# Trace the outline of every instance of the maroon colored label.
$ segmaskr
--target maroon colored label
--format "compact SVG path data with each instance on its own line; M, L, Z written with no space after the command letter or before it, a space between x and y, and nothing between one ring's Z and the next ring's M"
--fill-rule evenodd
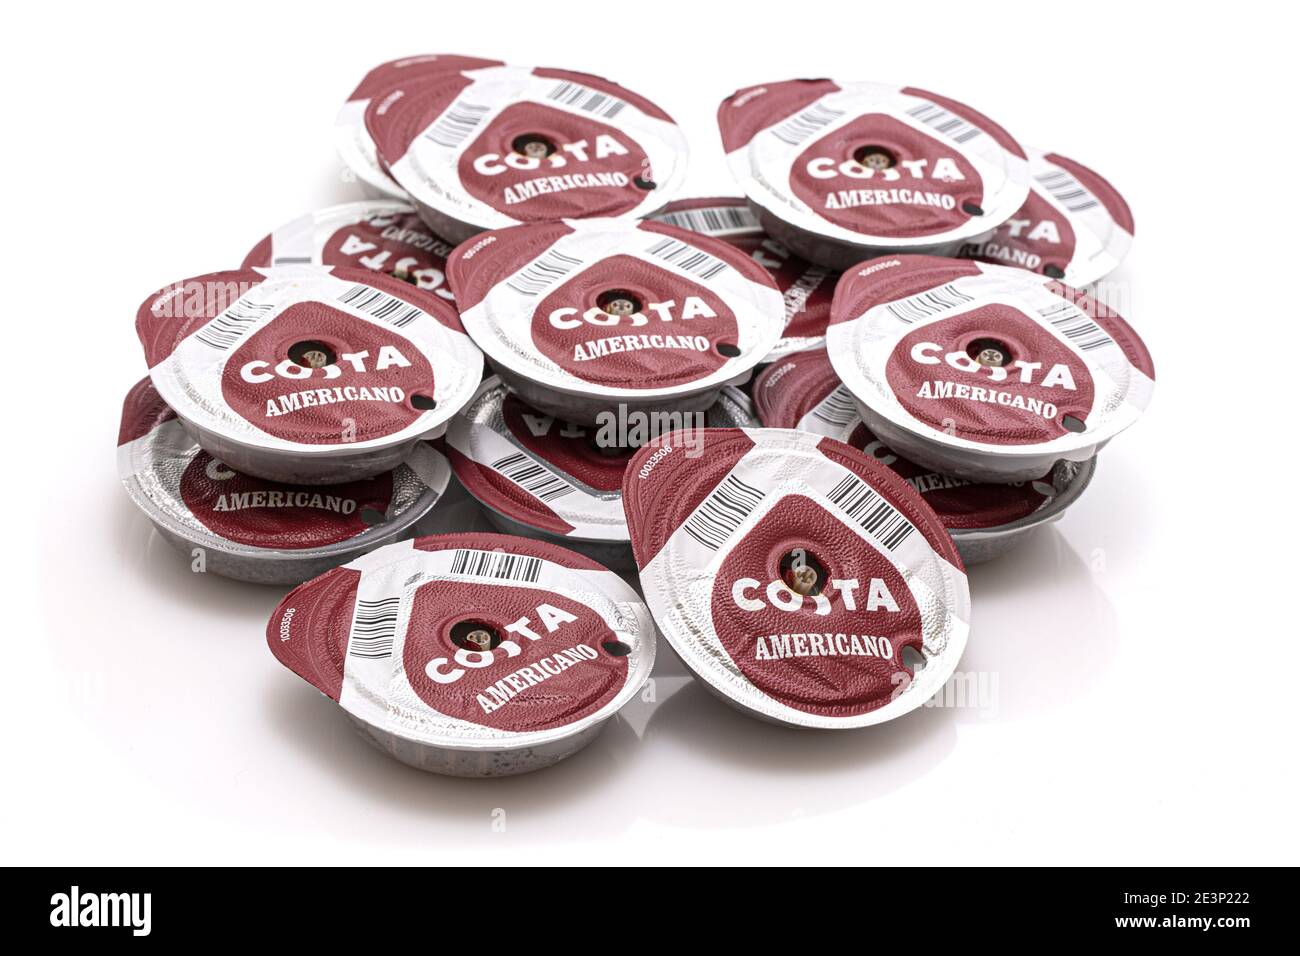
M237 473L201 450L185 469L180 482L180 494L187 508L208 530L227 540L256 547L294 550L328 546L361 535L370 524L383 518L392 499L392 473L385 473L366 480L337 485L309 487L270 482Z
M1015 215L998 227L991 237L979 242L965 244L960 251L961 257L1021 268L1050 275L1064 276L1074 255L1076 241L1074 231L1066 217L1032 189L1025 202Z
M790 173L790 187L795 195L819 215L839 227L866 234L894 238L913 238L947 232L969 221L984 201L984 185L973 165L947 141L930 136L886 114L866 114L814 142L795 160ZM860 161L865 152L885 155L893 165L876 170Z
M451 54L431 54L407 57L386 62L370 70L349 97L348 101L369 99L379 92L395 83L417 77L435 76L443 73L502 65L501 61Z
M1131 210L1122 196L1109 181L1091 169L1073 160L1055 153L1048 153L1043 157L1047 162L1065 169L1089 190L1102 204L1114 222L1131 235L1135 232L1135 226Z
M724 151L729 153L747 144L757 133L785 117L793 116L825 95L841 89L836 83L828 79L811 79L786 81L742 88L723 101L718 110L717 119L723 142Z
M753 260L766 269L782 294L790 318L783 333L783 338L819 337L825 334L829 321L836 277L827 270L791 254L780 242L765 236L719 237L749 254Z
M599 448L596 443L596 429L587 429L538 412L512 395L507 395L503 405L503 416L510 434L524 447L539 459L588 486L602 492L618 492L621 487L624 470L635 449Z

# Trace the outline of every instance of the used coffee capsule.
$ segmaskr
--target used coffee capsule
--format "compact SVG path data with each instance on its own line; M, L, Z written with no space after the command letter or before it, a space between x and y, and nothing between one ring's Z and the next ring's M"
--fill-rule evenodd
M961 244L1006 221L1023 203L1028 191L1028 164L1023 150L1007 132L985 116L956 101L914 88L867 82L842 83L823 79L786 81L741 89L722 102L717 117L731 170L756 211L766 232L798 255L832 269L843 270L864 259L886 252L906 251L953 255Z
M215 273L174 283L143 301L135 324L158 393L202 448L237 471L265 479L296 484L339 483L369 477L399 466L421 439L436 437L476 390L482 371L482 355L465 334L454 307L443 299L373 270L299 266Z
M491 533L427 536L388 546L300 586L286 597L269 620L266 639L280 662L340 704L365 739L402 762L424 770L459 776L503 776L547 767L587 745L651 674L656 635L648 608L618 575L571 551L542 542Z
M595 427L576 425L532 409L493 376L448 427L446 445L455 473L466 489L484 506L489 520L501 531L562 543L616 570L631 570L634 565L621 499L623 471L638 446L658 435L681 429L687 435L701 435L706 427L747 427L755 424L746 395L728 387L706 413L662 413L655 418L610 417Z
M259 242L245 258L241 268L248 269L298 265L337 266L372 269L395 277L448 300L453 298L445 283L445 263L453 247L444 240L432 234L409 203L393 200L372 200L332 206L298 218L282 226Z
M939 690L955 670L968 636L970 607L967 579L954 543L920 495L898 475L849 446L824 436L788 429L726 429L705 431L704 454L691 454L674 433L646 444L631 461L624 477L623 500L644 593L662 634L706 687L750 715L796 727L846 729L885 722L917 708Z
M422 78L384 90L373 99L365 119L382 161L436 233L458 243L482 231L521 223L592 217L640 217L656 211L670 200L685 176L687 141L671 117L644 97L600 77L556 69L498 66Z
M781 339L762 361L771 362L786 354L818 346L824 342L836 276L828 270L797 257L777 241L766 235L745 200L724 197L681 200L671 203L651 219L725 241L746 252L769 271L784 299L786 325Z
M765 269L741 251L721 241L651 221L590 219L525 225L491 232L457 248L448 262L448 276L466 328L504 382L534 408L576 424L599 425L600 416L702 411L712 405L724 385L742 382L779 339L784 322L781 295Z
M1038 528L1058 519L1086 488L1095 470L1095 458L1081 463L1061 461L1049 473L1036 480L1005 484L977 482L938 473L901 457L867 429L847 388L839 380L824 349L814 349L790 355L769 366L754 382L754 401L764 426L800 429L844 441L884 464L904 478L934 510L954 540L966 566L995 558L1022 542Z
M962 246L960 257L1028 269L1077 287L1093 283L1115 269L1127 254L1133 241L1134 225L1129 207L1113 186L1094 171L1062 156L1027 148L1031 178L1029 194L1022 208L994 231Z
M846 273L837 286L828 338L829 358L871 432L907 458L939 472L979 481L1008 482L1034 480L1048 473L1058 460L1084 461L1141 415L1153 392L1154 369L1145 345L1128 324L1089 296L1046 277L1015 268L922 256L902 256L878 259Z
M239 580L270 584L297 584L378 547L414 534L417 525L441 500L451 472L446 459L427 443L418 443L405 460L390 472L340 485L298 486L271 482L238 473L199 448L146 378L131 389L124 404L118 442L119 475L131 499L150 519L164 539L203 570Z
M365 125L364 116L374 94L401 81L443 72L497 65L501 62L465 56L428 54L403 58L380 64L367 74L342 107L335 121L335 141L338 154L345 165L356 177L366 194L375 198L385 197L404 198L406 193L379 164L374 143Z

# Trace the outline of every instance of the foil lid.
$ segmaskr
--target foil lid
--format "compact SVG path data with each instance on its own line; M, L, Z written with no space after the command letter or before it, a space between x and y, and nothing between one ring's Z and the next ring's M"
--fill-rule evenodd
M457 248L448 263L449 278L467 331L495 364L547 389L590 397L639 400L691 395L716 389L747 374L775 345L783 326L782 298L766 270L740 251L723 242L657 223L596 219L529 225L491 232Z
M609 717L634 695L649 675L654 659L655 629L647 608L619 576L562 547L520 538L489 533L429 536L384 547L302 585L285 598L269 620L266 637L274 656L365 724L420 744L457 749L488 750L536 745L572 735Z
M246 256L241 267L245 269L301 265L334 266L370 269L395 277L449 301L453 298L445 280L446 259L454 246L432 233L408 203L394 200L371 200L332 206L300 217L280 227L260 241Z
M797 230L864 247L895 249L924 247L972 238L1003 222L1022 205L1028 190L1028 166L1023 150L1007 132L985 116L956 101L914 88L867 82L844 83L825 79L784 81L741 89L722 102L717 117L731 170L748 199L765 214Z
M130 390L124 403L118 442L118 474L134 502L156 525L194 544L234 554L253 556L287 552L295 559L309 552L351 552L391 536L397 529L411 526L430 510L446 489L451 471L446 459L426 443L418 444L400 467L371 478L337 485L301 486L268 481L239 473L198 448L146 377Z
M299 266L214 273L174 283L144 300L135 322L154 384L163 400L184 420L207 432L244 446L301 456L387 448L434 433L471 398L481 377L482 355L465 334L454 309L446 300L371 270Z
M783 297L786 323L782 337L762 362L771 362L784 355L822 345L829 320L834 288L838 275L827 268L811 263L793 254L782 244L766 234L746 202L741 199L722 197L681 200L671 203L651 219L725 241L748 254L769 272Z
M940 473L900 456L869 430L858 413L853 397L841 382L823 348L793 354L768 366L753 384L754 402L765 427L794 428L835 438L853 446L900 475L932 507L948 531L993 528L1024 518L1046 506L1058 494L1050 472L1038 479L1011 483L977 482Z
M724 698L756 716L796 726L830 729L862 727L899 717L927 701L953 673L968 637L970 605L966 575L953 542L929 506L901 477L849 446L823 436L787 429L731 429L706 432L706 453L691 455L673 434L646 445L629 464L624 481L624 503L644 593L662 633L693 672Z
M375 97L367 111L366 124L391 175L418 203L474 231L563 218L643 216L666 204L678 189L685 175L688 148L682 132L668 115L644 97L600 77L563 70L509 66L494 66L423 78L390 88Z
M379 164L374 143L365 125L364 118L372 97L377 93L401 81L445 72L496 65L499 61L454 55L427 54L407 57L386 62L369 71L341 108L336 118L334 133L336 149L345 166L352 171L363 184L379 193L401 199L406 193Z
M599 427L586 427L566 422L531 408L494 377L486 380L475 397L451 423L446 434L447 451L458 479L479 502L514 521L538 530L577 539L624 542L630 541L621 500L623 473L638 446L653 437L675 430L746 426L754 422L746 396L734 389L727 389L706 413L666 413L630 421L613 415Z
M922 256L877 258L844 275L837 287L827 347L834 368L874 431L891 429L888 439L895 444L911 435L925 445L996 468L1001 461L1011 468L1033 456L1082 460L1137 419L1148 403L1154 386L1154 368L1143 342L1127 323L1091 297L1045 277L1015 268Z
M963 258L1028 269L1077 287L1093 283L1115 269L1127 255L1133 241L1134 223L1128 205L1111 184L1092 170L1060 155L1027 148L1031 178L1031 191L1022 207L994 231L963 245L958 254Z

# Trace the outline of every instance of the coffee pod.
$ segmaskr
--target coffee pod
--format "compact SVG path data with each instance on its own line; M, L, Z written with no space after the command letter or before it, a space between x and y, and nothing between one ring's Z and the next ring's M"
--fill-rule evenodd
M765 234L757 219L744 200L732 198L705 198L674 201L651 219L722 240L746 252L769 272L783 297L786 323L782 337L761 362L772 362L784 355L822 345L828 324L836 274L793 255L785 246Z
M280 227L260 241L246 256L242 265L244 269L301 265L334 266L370 269L395 277L449 301L452 297L445 281L446 259L454 247L432 233L408 203L394 200L372 200L332 206L298 218Z
M503 381L532 407L575 424L598 425L602 416L703 411L715 402L723 385L742 383L780 337L784 322L781 295L764 267L729 244L656 222L590 219L519 226L491 232L456 248L448 262L448 277L466 328Z
M460 483L482 504L492 525L503 531L564 544L613 569L628 570L635 568L621 500L623 473L635 450L648 439L676 430L702 435L706 427L745 427L755 424L746 395L728 387L706 413L665 413L657 418L611 416L597 427L576 425L532 409L494 377L487 379L473 400L450 424L446 436L447 451Z
M962 103L917 89L887 84L822 80L791 80L741 89L722 102L717 117L730 169L755 210L765 231L799 256L832 269L845 270L861 260L887 252L955 253L961 244L1003 223L1023 204L1029 188L1028 164L1022 148L1002 127Z
M374 198L404 198L405 192L379 164L374 143L365 125L364 117L373 95L399 82L439 73L495 65L501 62L465 56L428 54L408 57L384 63L369 71L337 114L334 133L337 152L348 170L354 175L366 194Z
M1093 283L1115 269L1127 254L1133 241L1134 223L1128 205L1110 183L1093 171L1065 157L1028 148L1031 190L1022 208L994 231L962 246L960 257L1028 269L1077 287Z
M922 256L879 259L846 273L837 285L827 348L832 363L871 432L902 455L927 468L976 481L1006 482L1031 481L1049 473L1059 460L1085 461L1142 414L1154 390L1154 368L1144 343L1123 319L1089 296L1046 277L1015 268Z
M378 547L415 534L416 527L442 499L451 473L447 460L427 443L419 443L401 464L388 473L340 485L300 486L270 482L236 472L201 449L191 438L146 377L130 390L124 404L118 442L119 475L130 497L166 540L196 569L248 582L284 585L297 584Z
M703 684L727 702L756 717L796 727L843 730L881 723L916 709L937 692L955 670L968 637L970 605L966 575L952 539L920 495L898 475L849 446L823 436L787 429L729 429L704 432L704 454L694 453L674 433L646 444L631 461L624 476L623 500L645 597L662 634Z
M1035 530L1058 519L1085 490L1095 470L1095 458L1082 462L1059 461L1050 472L1035 480L1004 484L980 482L944 475L903 458L869 431L858 413L853 397L839 380L824 349L816 349L790 355L769 366L753 383L754 402L765 427L794 428L842 440L891 468L908 482L930 505L953 538L966 566L999 557L1028 538Z
M282 663L340 705L365 739L403 763L428 771L466 777L503 776L541 769L575 753L596 737L609 718L634 696L652 671L656 633L647 607L618 575L569 550L541 542L496 534L456 534L424 537L382 548L300 586L288 595L272 615L266 633L271 650Z
M458 243L480 232L522 223L593 217L642 217L668 203L686 176L687 141L671 117L644 97L600 77L556 69L497 66L426 77L395 85L374 96L365 119L381 161L416 204L422 217L438 234Z
M482 355L462 330L455 308L444 299L372 270L299 266L215 273L173 283L146 299L138 311L136 325L155 389L202 449L237 471L260 478L297 484L321 484L353 481L396 468L422 439L436 437L476 390L482 371Z

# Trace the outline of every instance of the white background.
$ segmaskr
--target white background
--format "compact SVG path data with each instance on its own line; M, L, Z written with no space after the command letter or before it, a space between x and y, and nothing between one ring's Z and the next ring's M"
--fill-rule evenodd
M0 843L5 863L559 862L1216 863L1296 862L1295 445L1297 149L1292 31L1251 8L1101 4L810 4L223 4L206 13L173 3L130 13L116 4L41 13L5 29L4 357L8 608L1 701L6 785L0 789ZM1107 175L1129 199L1137 220L1137 245L1117 278L1132 285L1131 319L1154 353L1158 384L1148 416L1104 451L1094 486L1062 522L1010 557L971 572L975 626L962 667L998 681L992 707L923 710L888 725L839 736L785 731L740 717L705 694L664 647L655 706L637 700L587 752L540 774L499 781L446 780L396 765L353 735L340 712L272 659L262 629L281 591L192 574L132 507L115 478L114 447L121 397L145 370L132 325L138 301L167 281L232 266L272 227L311 208L354 197L331 152L333 114L368 66L418 52L461 52L601 73L643 92L679 119L693 148L688 194L732 193L712 117L719 100L743 84L810 75L897 81L948 94L990 114L1024 142L1071 155Z

